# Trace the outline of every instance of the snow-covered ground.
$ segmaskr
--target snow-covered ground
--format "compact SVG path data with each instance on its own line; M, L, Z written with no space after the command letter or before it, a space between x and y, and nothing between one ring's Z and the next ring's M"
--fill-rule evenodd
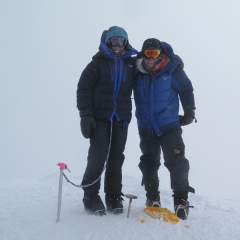
M82 203L83 191L71 185L64 180L62 201L61 218L60 222L56 223L59 174L58 170L56 173L39 179L29 179L0 182L0 240L60 240L117 240L153 240L157 239L172 240L211 240L236 240L240 239L240 200L222 199L217 199L196 194L197 195L190 194L189 201L195 207L190 210L189 220L183 221L175 225L151 218L143 212L145 201L145 193L143 188L140 184L141 180L128 176L123 176L123 194L127 193L137 195L139 199L133 200L130 214L130 218L127 218L127 211L129 200L125 199L124 203L125 211L123 214L116 216L108 212L106 216L98 217L86 213ZM161 199L163 207L173 210L172 198L170 189L165 188L161 188ZM70 179L78 185L81 181L81 177L71 177L71 174L66 172ZM102 190L100 194L103 200L105 195ZM143 218L145 223L140 223Z

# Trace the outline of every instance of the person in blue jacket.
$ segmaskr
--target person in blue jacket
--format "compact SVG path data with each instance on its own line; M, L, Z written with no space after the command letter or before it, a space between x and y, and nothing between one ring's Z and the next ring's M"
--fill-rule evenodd
M129 43L128 34L122 27L114 26L103 32L98 52L93 56L92 60L83 71L80 77L77 90L77 107L79 111L81 119L81 130L84 137L90 140L90 145L88 153L87 164L81 185L84 191L83 202L86 210L96 214L105 214L105 207L99 195L101 175L106 166L104 185L105 201L108 210L114 213L123 213L122 194L122 167L124 160L124 152L127 136L128 124L130 123L132 115L132 102L131 97L135 71L135 61L131 56L138 53Z
M138 54L136 64L136 80L134 83L134 97L136 108L136 116L138 125L142 155L140 159L139 167L143 175L142 183L145 187L147 200L146 206L161 207L160 198L158 171L160 164L160 155L162 150L164 157L164 164L170 172L171 186L173 192L175 212L179 218L186 219L189 211L188 192L195 192L189 185L188 175L189 171L189 162L185 156L185 146L182 137L182 131L181 127L192 123L195 118L195 103L192 84L183 69L181 62L176 58L170 45L153 38L144 41L141 52ZM179 98L184 111L184 116L179 116Z

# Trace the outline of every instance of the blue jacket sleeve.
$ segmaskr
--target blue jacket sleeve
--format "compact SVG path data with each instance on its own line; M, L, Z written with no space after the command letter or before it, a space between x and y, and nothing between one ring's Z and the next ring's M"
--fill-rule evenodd
M190 80L187 76L185 72L182 70L180 71L174 71L173 73L173 77L172 82L173 86L176 90L178 92L181 103L183 108L188 107L186 106L191 106L195 107L195 101L193 92L193 88L192 84Z

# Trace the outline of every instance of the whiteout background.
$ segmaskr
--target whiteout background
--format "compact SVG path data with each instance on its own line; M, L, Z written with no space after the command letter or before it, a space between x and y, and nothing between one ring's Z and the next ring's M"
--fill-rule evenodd
M147 1L136 0L108 1L47 0L37 1L14 1L0 0L0 67L0 156L1 168L0 181L7 181L11 179L41 177L60 171L55 163L62 162L68 163L72 176L78 177L79 184L86 166L86 159L89 142L82 137L79 127L79 117L76 105L76 92L79 76L92 57L97 52L102 31L114 25L123 27L128 33L131 45L139 51L144 40L151 37L158 38L171 44L175 52L183 59L186 72L193 84L195 91L197 123L183 128L183 136L186 147L186 156L190 161L190 185L196 189L196 193L205 194L225 198L240 199L239 184L239 119L239 75L240 37L239 26L240 18L239 11L240 3L236 0L223 1L212 0L192 1L188 0L176 1L161 1L157 0ZM140 185L141 175L138 166L140 156L138 130L133 110L133 117L129 130L129 135L125 153L126 157L123 169L123 175L137 177ZM170 190L169 173L163 164L159 173L162 186Z

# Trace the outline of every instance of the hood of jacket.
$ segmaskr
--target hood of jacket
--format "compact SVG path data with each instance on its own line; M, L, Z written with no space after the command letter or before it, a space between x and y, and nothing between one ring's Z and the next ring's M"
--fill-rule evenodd
M166 54L167 58L167 65L169 65L169 62L176 67L181 62L178 59L174 58L174 52L170 44L169 44L165 42L160 42L159 40L161 47L161 49L164 54ZM136 63L136 71L139 71L144 73L148 73L144 68L142 65L143 59L143 53L142 51L138 53Z
M99 52L94 55L92 59L98 58L104 56L102 57L110 58L114 58L114 57L111 51L106 44L109 38L116 36L123 37L127 40L127 44L126 44L124 49L124 53L123 57L130 57L130 56L138 54L138 51L131 46L129 42L128 36L126 32L123 28L116 26L112 26L114 27L110 27L109 30L104 30L101 36L99 50Z
M108 40L112 37L122 37L128 41L128 36L126 31L122 28L117 26L112 26L114 27L110 27L108 31L106 32L105 41L103 42L107 43Z

